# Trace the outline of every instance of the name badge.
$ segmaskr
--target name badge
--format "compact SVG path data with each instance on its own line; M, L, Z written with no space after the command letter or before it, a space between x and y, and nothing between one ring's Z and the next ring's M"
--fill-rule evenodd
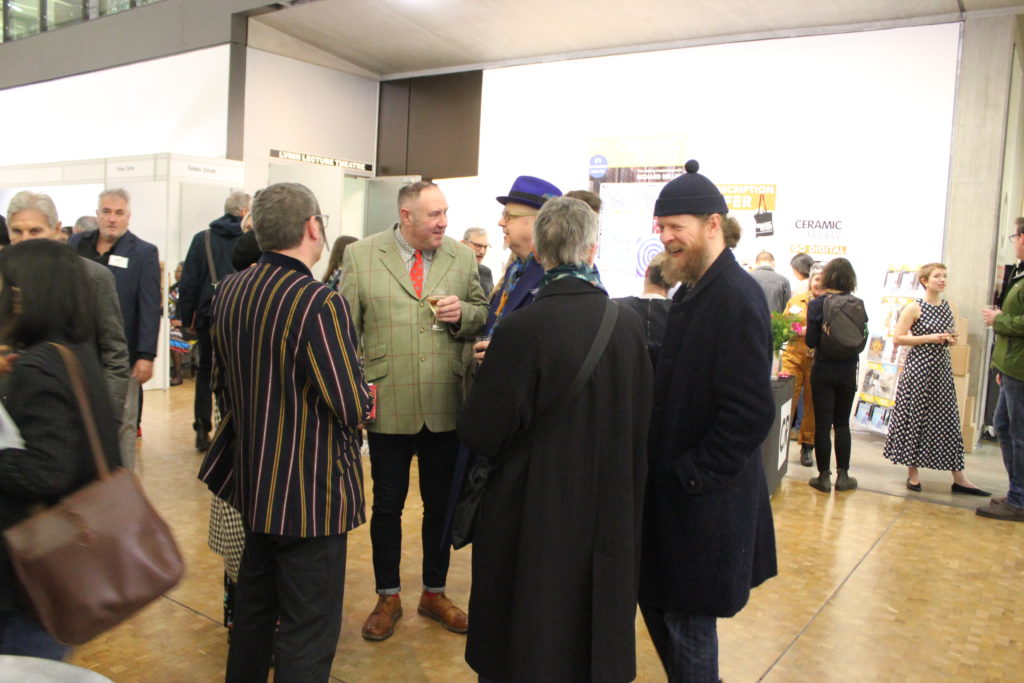
M126 257L118 255L112 255L109 257L108 264L111 266L122 268L127 268L130 260Z

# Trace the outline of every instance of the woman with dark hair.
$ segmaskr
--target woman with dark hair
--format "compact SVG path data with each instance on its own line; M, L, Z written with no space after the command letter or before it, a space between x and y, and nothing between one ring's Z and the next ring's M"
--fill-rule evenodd
M884 455L895 464L907 465L906 489L917 492L922 490L919 467L950 471L953 477L952 492L982 496L992 495L970 483L964 471L963 439L948 345L958 341L955 331L954 314L948 301L941 299L947 285L947 269L942 263L928 263L918 271L918 282L925 288L925 295L910 303L901 311L893 337L895 344L910 347L899 381L894 408L884 448Z
M832 487L830 470L832 445L831 432L834 432L837 472L836 491L845 491L857 488L857 480L849 475L851 444L849 418L855 394L859 356L841 357L821 346L826 300L842 294L863 309L863 301L850 295L856 288L856 275L851 263L846 258L835 258L824 267L821 285L825 291L824 295L814 299L808 303L806 341L808 347L815 350L814 363L811 370L811 389L815 420L815 458L819 474L808 481L817 490L828 493ZM866 312L863 319L866 325Z
M331 250L327 267L323 281L327 286L336 291L342 275L342 265L345 249L350 244L358 240L355 237L342 235L335 240Z
M87 436L68 372L54 343L69 347L80 361L87 396L110 468L121 466L117 437L118 424L111 410L105 382L95 350L91 303L88 299L91 289L79 258L70 247L52 240L27 240L4 250L0 265L0 343L14 350L0 365L0 372L9 372L3 404L21 435L22 446L0 449L0 531L28 518L37 504L51 505L97 477ZM0 543L0 653L62 660L69 650L49 636L21 598L5 546Z

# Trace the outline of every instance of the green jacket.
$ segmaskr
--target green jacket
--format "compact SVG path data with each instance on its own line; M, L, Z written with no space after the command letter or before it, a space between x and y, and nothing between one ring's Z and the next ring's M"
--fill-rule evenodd
M1020 278L1012 285L1004 300L1002 311L994 320L992 327L996 334L996 339L992 359L992 366L1002 373L1019 381L1024 381L1024 278Z
M416 434L425 426L434 433L454 430L457 413L462 401L463 346L481 331L486 317L487 303L480 284L476 259L469 248L446 236L436 251L420 296L415 295L409 273L402 259L392 230L386 230L347 246L344 256L340 292L348 301L364 364L365 380L377 386L377 419L367 426L369 431L386 434ZM444 332L432 331L433 316L426 301L426 294L439 287L461 299L462 319L457 331L447 324Z

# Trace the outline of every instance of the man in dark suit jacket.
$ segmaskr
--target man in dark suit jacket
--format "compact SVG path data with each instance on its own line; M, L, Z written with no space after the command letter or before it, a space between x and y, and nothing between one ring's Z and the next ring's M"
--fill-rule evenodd
M195 387L193 427L196 433L195 448L204 452L209 446L209 433L212 428L212 395L210 385L210 376L212 369L212 350L210 338L211 304L217 283L235 271L232 261L235 246L242 234L241 223L249 211L251 197L244 192L236 191L229 194L224 205L224 215L211 222L208 230L201 231L194 236L187 253L179 286L178 315L184 326L194 328L199 352L199 361ZM210 269L211 258L214 271Z
M319 260L327 242L320 208L313 193L300 184L278 183L263 190L253 204L254 225L265 252L257 264L224 279L213 300L211 335L214 351L213 386L224 417L199 473L213 492L238 508L246 529L246 544L240 565L226 681L265 681L274 654L277 681L328 681L340 631L348 532L365 521L358 427L365 419L370 397L356 354L355 332L345 299L313 278L309 268Z
M126 395L120 435L122 458L127 458L125 466L131 468L134 464L134 441L142 410L141 387L153 375L153 361L157 353L162 305L159 256L156 246L139 238L129 231L131 211L129 194L123 189L108 189L100 193L97 212L98 230L73 236L69 243L82 256L107 266L113 274L124 323L124 331L127 342L131 377Z
M492 272L490 268L484 265L482 261L490 247L487 231L483 228L477 227L471 227L466 230L463 237L462 242L468 246L473 250L478 266L478 270L481 286L485 296L489 297L494 285Z
M740 230L717 186L698 172L696 160L687 162L685 174L665 185L654 209L668 256L667 274L687 284L674 296L655 372L654 404L649 435L649 473L645 507L639 603L652 638L670 680L718 681L717 618L734 616L747 602L750 589L776 574L774 532L765 473L761 458L761 445L773 425L774 403L770 382L772 344L768 309L761 288L737 263L730 249L739 241Z

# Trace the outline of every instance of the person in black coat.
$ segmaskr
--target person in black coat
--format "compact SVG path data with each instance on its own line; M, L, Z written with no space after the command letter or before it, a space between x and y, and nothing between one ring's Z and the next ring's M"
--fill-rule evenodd
M646 439L652 390L652 370L640 321L630 309L620 309L609 342L589 379L575 398L563 395L582 365L602 320L609 298L589 265L593 259L598 235L596 215L581 201L570 198L549 199L535 221L536 251L546 272L532 305L504 316L457 422L459 437L472 451L494 465L475 526L466 661L486 681L632 681L635 676L635 624L641 514L646 471Z
M645 271L643 295L624 297L615 299L616 303L629 307L639 315L643 323L648 343L654 345L660 345L663 337L670 307L668 292L677 283L666 281L664 274L664 266L667 256L665 251L653 258Z
M670 681L718 681L717 618L734 616L747 602L750 589L776 574L774 530L760 447L774 422L774 402L770 384L772 344L768 307L762 290L737 262L730 249L738 242L740 229L716 186L698 172L698 162L688 161L686 173L664 186L654 210L669 260L665 270L686 285L674 296L657 362L649 444L649 473L644 515L643 550L639 604Z
M251 197L244 192L236 191L229 194L224 205L224 215L211 222L208 230L198 232L193 238L187 253L179 286L178 315L184 327L196 335L199 358L194 397L194 414L195 448L204 452L209 446L209 433L212 428L212 392L210 386L212 367L212 347L210 336L212 301L218 282L234 272L233 255L236 243L242 236L241 222L249 212Z
M28 518L36 504L50 505L93 480L97 475L88 440L66 367L52 342L67 345L78 358L83 371L86 392L109 467L120 467L116 422L95 348L90 286L81 261L64 243L38 238L8 248L0 262L0 320L4 321L0 341L15 352L0 359L0 373L10 372L2 401L24 443L20 447L9 445L0 449L0 531ZM62 659L69 651L46 633L21 596L5 544L0 543L0 654Z

